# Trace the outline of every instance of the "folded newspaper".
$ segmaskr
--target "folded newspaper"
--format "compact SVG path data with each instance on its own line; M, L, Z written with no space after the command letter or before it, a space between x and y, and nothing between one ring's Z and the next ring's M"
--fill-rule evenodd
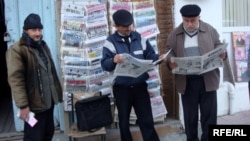
M228 44L226 43L219 45L218 47L211 51L201 56L183 57L172 57L171 60L172 61L178 64L176 68L172 70L172 73L179 74L184 74L182 75L191 74L202 74L220 67L223 67L223 60L218 56L221 54L226 50Z
M171 52L171 48L167 53L165 53L163 57L159 59L154 62L152 61L154 60L149 60L139 59L132 56L126 53L122 54L121 54L124 60L124 63L120 64L117 64L115 69L114 72L114 76L124 76L135 77L135 78L139 76L145 72L146 72L152 69L157 65L165 58L167 57L167 55Z

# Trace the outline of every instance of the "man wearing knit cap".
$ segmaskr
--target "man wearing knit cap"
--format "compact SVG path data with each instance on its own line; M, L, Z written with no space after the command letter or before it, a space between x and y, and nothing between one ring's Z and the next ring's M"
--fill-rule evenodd
M147 90L147 85L146 81L149 77L149 73L146 72L136 78L132 77L124 76L118 76L114 78L113 85L113 92L117 109L118 109L119 127L120 131L121 141L133 141L133 140L129 127L130 114L133 106L135 113L137 117L137 122L140 128L142 135L144 141L159 141L159 138L154 127L152 112L150 101L150 96ZM132 14L128 11L124 10L117 10L113 15L113 21L117 30L111 35L107 38L104 44L103 51L103 57L101 61L102 68L106 71L110 72L114 71L117 64L121 64L124 62L122 54L126 53L134 57L139 59L152 60L156 60L160 57L155 52L148 40L144 39L139 33L133 30L133 18Z
M20 119L24 121L24 134L23 141L51 141L53 137L54 133L54 126L53 113L54 105L62 101L62 88L55 67L50 51L46 43L42 38L42 32L43 26L39 15L33 13L28 15L24 21L23 29L23 33L19 41L18 41L9 48L6 53L8 80L16 106L19 108L18 115ZM34 114L34 118L38 121L34 124L30 121L35 120L32 118L32 114Z
M193 74L189 74L185 75L175 74L176 89L181 96L183 111L186 136L188 141L208 141L208 129L209 125L215 125L217 122L217 92L216 92L219 87L220 76L219 69L217 68L215 69L200 75ZM219 35L215 28L199 19L200 17L201 8L197 5L193 4L189 4L183 6L180 10L182 17L182 23L175 29L169 34L167 41L167 51L172 47L172 51L167 61L168 68L171 70L177 67L177 65L175 62L171 61L171 57L182 57L201 56L210 51L214 50L218 45L222 44L219 39ZM198 130L199 112L200 114L200 120L201 124L202 134L200 138L198 136ZM223 60L227 58L227 54L225 50L219 57Z

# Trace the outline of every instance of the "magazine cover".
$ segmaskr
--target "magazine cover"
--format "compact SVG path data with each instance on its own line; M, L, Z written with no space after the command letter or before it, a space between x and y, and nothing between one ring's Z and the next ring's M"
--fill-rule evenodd
M240 31L236 32L232 32L232 43L234 55L235 69L235 80L239 82L245 81L246 82L250 80L249 67L250 67L248 63L249 62L248 59L250 59L248 56L249 56L250 50L250 31Z

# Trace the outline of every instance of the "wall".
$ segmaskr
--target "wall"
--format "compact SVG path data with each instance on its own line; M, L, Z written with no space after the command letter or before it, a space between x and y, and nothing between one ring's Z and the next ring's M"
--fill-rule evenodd
M210 24L215 27L218 31L221 36L222 34L222 13L221 11L222 7L222 3L219 1L221 0L175 0L174 7L175 26L176 28L182 21L182 19L179 11L182 6L186 4L196 4L200 6L201 8L201 12L200 16L201 20L202 20ZM221 39L224 39L222 36Z

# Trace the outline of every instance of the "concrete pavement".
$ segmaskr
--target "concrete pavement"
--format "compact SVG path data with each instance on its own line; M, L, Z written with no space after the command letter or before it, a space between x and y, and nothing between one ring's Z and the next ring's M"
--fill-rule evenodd
M184 130L180 121L167 118L164 123L158 123L155 125L157 132L160 137L161 141L185 141L185 135ZM247 111L243 111L230 115L219 116L217 122L218 120L218 124L236 124L250 125L250 110L245 110ZM107 132L106 137L106 141L120 141L119 136L119 130L116 128L107 128L106 131ZM19 132L14 134L11 133L3 135L0 136L0 141L22 141L22 133ZM54 141L69 141L69 137L64 133L59 131L60 130L56 130L53 140ZM134 141L142 141L140 132L138 126L131 126L131 130L134 138ZM91 136L93 137L81 138L76 139L76 141L101 141L100 137L95 136ZM201 134L200 131L200 127L199 130L199 135Z
M156 124L156 129L161 141L185 141L186 137L184 130L179 120L175 120L167 118L165 122ZM230 115L219 116L217 122L218 120L218 124L233 124L233 125L237 124L241 124L250 125L250 110L245 110L247 111L243 111ZM106 129L107 134L106 135L106 141L120 141L119 136L119 130L117 129ZM57 131L54 136L53 141L69 141L69 137L63 133ZM139 129L137 126L131 126L131 130L135 141L142 141ZM75 139L78 141L101 141L100 137L94 136L93 137L83 138L85 139L81 138ZM199 125L199 135L201 134L201 130Z

